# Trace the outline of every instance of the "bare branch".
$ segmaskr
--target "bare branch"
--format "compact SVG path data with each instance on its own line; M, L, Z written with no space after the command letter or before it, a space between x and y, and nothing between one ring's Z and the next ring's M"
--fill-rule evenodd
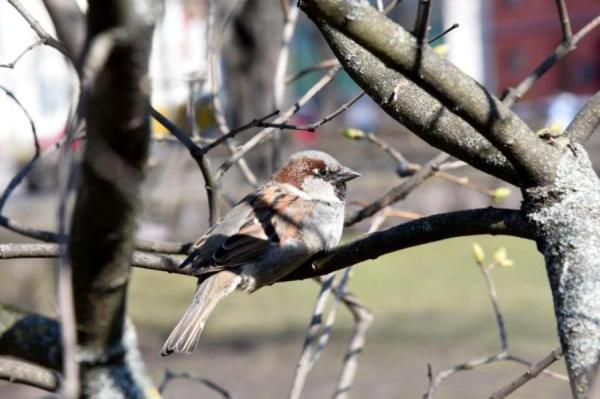
M275 119L272 123L285 123L289 121L293 115L313 97L321 91L333 78L340 68L339 66L332 68L314 85L291 107L281 114L281 116ZM214 176L216 181L219 181L227 170L240 159L249 151L259 144L272 134L275 129L273 128L265 128L244 144L218 168Z
M554 350L547 356L532 367L523 374L506 386L497 391L491 395L490 399L501 399L506 397L524 385L529 381L537 377L542 371L561 358L563 354L562 349L559 347Z
M450 157L446 153L441 153L429 162L417 172L403 181L398 186L394 188L379 199L368 206L353 214L346 217L345 225L350 226L373 215L382 209L390 205L403 199L417 187L436 172L437 166L445 162Z
M312 262L308 262L280 281L287 281L305 279L327 274L370 259L374 259L385 254L419 245L454 237L482 234L503 235L511 235L524 238L533 239L534 234L530 226L523 217L520 211L496 208L482 208L428 216L383 230L339 246L324 254L319 254ZM154 270L191 276L190 270L178 268L183 258L171 255L158 255L141 252L134 252L131 261L133 266ZM57 244L1 244L0 255L4 251L13 258L52 257L60 252ZM9 245L13 247L3 247Z
M209 1L208 30L207 35L208 45L207 63L209 69L208 73L210 81L211 95L211 103L218 129L222 135L226 135L229 129L225 114L224 108L219 95L219 90L221 83L221 77L218 62L219 53L222 49L224 34L227 27L231 22L238 9L243 3L243 1L237 0L237 1L226 16L219 31L216 33L214 28L216 16L216 1ZM246 180L251 186L255 187L257 183L257 178L249 167L245 159L241 158L236 163L242 174ZM235 153L237 145L234 139L226 140L226 145L231 155Z
M508 353L504 352L502 352L482 358L471 360L438 373L435 378L431 379L430 382L427 393L424 395L424 399L432 399L435 392L441 383L452 375L462 371L466 371L502 360L506 359ZM431 371L428 372L430 375Z
M7 96L19 107L29 122L33 138L35 151L31 160L12 178L0 197L0 214L1 214L5 204L11 194L31 170L37 159L40 155L40 147L37 135L35 124L30 114L13 93L0 84L0 90L4 91Z
M4 64L0 64L0 68L4 68L13 69L20 59L24 56L30 51L39 46L43 44L41 40L37 40L37 41L33 43L27 47L11 62Z
M564 132L564 135L569 138L572 142L576 142L584 144L600 126L600 92L598 92L590 99L578 113Z
M572 37L571 22L568 13L565 0L555 0L559 15L562 30L563 34L563 42L568 43L571 41Z
M534 237L531 227L525 220L521 212L513 210L494 208L485 208L445 213L426 217L395 226L336 247L329 252L316 257L312 262L308 262L280 281L285 281L303 279L330 273L369 259L375 259L382 255L403 249L452 237L481 234L497 234L512 235L530 239Z
M505 106L510 107L524 95L534 84L540 78L561 59L576 48L577 43L582 40L585 36L600 24L600 15L593 19L572 37L570 41L561 43L550 56L543 61L532 73L523 80L514 88L509 88L503 93L502 101Z
M518 171L522 185L543 184L553 181L556 171L554 166L560 155L555 148L542 140L528 127L526 123L478 83L446 59L438 55L428 46L419 47L414 37L373 8L366 2L352 2L345 0L306 0L301 2L301 6L323 32L328 29L327 24L345 35L371 53L387 66L404 75L429 94L439 99L442 104L474 128L502 152ZM369 68L361 68L361 72L357 74L349 72L357 82L369 93L370 88L364 77L357 77L372 67L369 62ZM344 57L337 54L340 61L347 70L353 68L357 57ZM383 101L377 101L383 107Z
M426 42L427 37L427 33L429 29L429 21L430 17L431 5L430 0L419 0L417 15L413 32L417 39L418 46L423 46Z
M44 30L40 24L18 0L8 0L9 4L13 6L25 20L38 36L43 44L54 48L60 52L68 56L65 48L63 44L54 38Z
M345 304L350 310L353 316L355 324L344 358L341 371L333 397L335 399L345 399L347 396L355 377L358 364L358 357L362 351L365 343L367 331L373 321L374 317L371 311L362 304L355 296L346 291L342 298Z
M167 118L155 109L150 106L150 112L151 116L167 129L172 134L186 147L203 175L209 208L209 224L212 225L217 221L219 216L218 203L218 194L216 188L216 183L213 178L208 161L201 147L193 141L191 137L183 131Z
M329 69L340 64L335 58L331 58L318 63L303 69L289 76L285 79L285 83L288 84L292 83L297 80L306 75L313 72L317 72L325 69Z
M158 389L159 393L164 393L169 383L174 380L179 379L183 379L192 381L197 382L207 387L213 391L217 393L222 397L226 399L230 399L234 397L224 388L210 380L205 378L192 375L190 373L184 372L177 373L170 370L166 370L164 378L160 385Z
M312 312L308 329L300 356L296 366L296 370L290 392L288 396L289 399L298 399L302 392L307 376L313 365L311 359L314 349L314 344L318 338L322 323L322 319L329 295L332 289L336 274L332 274L322 279L321 284L321 289L318 295L314 308Z
M449 33L460 26L458 23L455 23L451 25L451 26L429 40L428 43L432 43Z
M299 9L296 3L290 7L288 7L288 11L285 17L285 23L282 34L282 38L278 57L276 63L275 71L273 79L273 105L274 109L281 109L286 87L285 82L285 76L288 66L289 54L289 50L296 26L299 13ZM279 167L282 161L281 157L282 153L280 131L275 131L272 137L271 169L274 171Z
M61 385L61 376L55 371L46 369L36 365L17 360L8 358L0 357L0 380L5 380L9 382L23 384L48 391L53 392L57 392Z
M505 157L470 125L447 108L435 98L399 73L389 68L369 52L338 32L322 24L321 31L338 57L355 61L345 65L346 70L352 77L384 111L411 130L428 143L484 171L502 179L518 185L517 173Z
M312 123L304 125L294 125L286 123L278 123L260 122L257 126L265 127L269 127L281 129L297 130L308 131L315 131L319 127L335 118L347 110L355 103L364 96L365 92L363 91L355 96L351 99L343 104L331 113L320 119Z

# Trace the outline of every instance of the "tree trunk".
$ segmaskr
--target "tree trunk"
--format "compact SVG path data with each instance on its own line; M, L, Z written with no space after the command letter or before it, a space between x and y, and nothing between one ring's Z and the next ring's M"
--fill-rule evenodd
M531 223L535 226L538 248L545 258L548 275L553 296L559 335L566 358L574 398L585 398L600 356L600 222L600 182L583 147L577 143L566 149L558 165L556 178L552 184L523 190L524 198L523 209Z

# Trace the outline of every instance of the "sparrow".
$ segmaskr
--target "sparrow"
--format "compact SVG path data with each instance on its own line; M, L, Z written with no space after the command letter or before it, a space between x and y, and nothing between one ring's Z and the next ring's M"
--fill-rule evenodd
M198 284L192 303L168 337L161 351L161 357L176 352L189 353L194 350L207 319L219 301L235 290L253 292L266 285L270 285L294 270L319 252L333 248L340 240L343 228L346 191L346 182L359 176L357 172L343 166L331 156L323 152L310 150L295 153L272 176L270 181L244 198L202 236L193 246L189 255L180 267L190 269L193 275L198 276Z

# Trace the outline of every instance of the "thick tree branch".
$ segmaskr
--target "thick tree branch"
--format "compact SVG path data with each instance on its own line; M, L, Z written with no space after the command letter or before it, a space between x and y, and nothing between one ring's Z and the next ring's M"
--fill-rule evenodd
M280 281L298 280L318 276L396 251L449 238L478 234L511 235L530 239L534 238L534 232L519 211L492 207L433 215L395 226L389 229L371 234L335 248L328 253L317 255L311 262L304 265ZM192 275L188 269L179 269L179 265L183 259L181 256L152 254L141 252L134 252L131 259L132 266L154 270L185 275ZM0 259L19 258L56 257L59 253L59 244L0 244Z
M479 209L446 213L426 217L371 234L335 248L331 252L318 256L311 262L307 263L282 279L282 281L295 280L324 275L343 268L396 251L419 245L449 238L475 234L512 235L527 238L533 238L533 231L522 215L520 211L494 208Z
M344 67L351 76L385 112L410 129L428 143L464 161L485 172L514 184L518 184L516 171L508 161L489 141L484 138L469 124L443 105L435 98L399 73L387 67L369 52L345 36L321 23L320 28L337 57L346 61Z
M439 56L428 46L418 46L414 37L373 8L366 2L353 2L342 0L302 0L301 7L323 31L325 22L362 46L389 67L403 74L424 90L439 99L441 103L467 122L501 151L510 161L517 170L522 184L526 186L551 182L554 178L555 166L558 159L558 151L540 138L514 113L483 87L444 58ZM345 67L354 60L337 56Z

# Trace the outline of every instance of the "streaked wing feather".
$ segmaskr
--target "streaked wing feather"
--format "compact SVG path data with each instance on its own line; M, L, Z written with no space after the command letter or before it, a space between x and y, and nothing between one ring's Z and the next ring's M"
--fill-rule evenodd
M230 267L237 267L263 254L269 246L278 243L287 236L295 232L298 226L291 226L288 216L281 217L290 213L290 207L299 197L272 185L267 185L254 195L247 196L218 223L209 229L196 243L189 262L196 274L212 273Z

